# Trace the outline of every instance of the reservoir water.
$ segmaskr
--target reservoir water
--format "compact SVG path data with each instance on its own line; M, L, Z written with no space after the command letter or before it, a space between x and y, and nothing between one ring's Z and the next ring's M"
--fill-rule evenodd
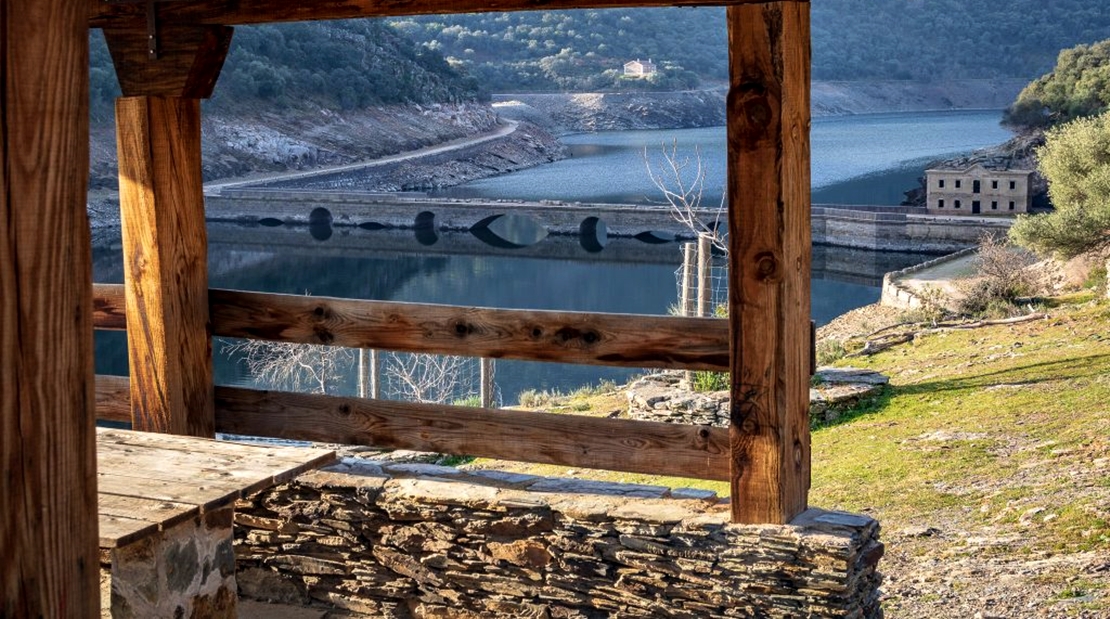
M317 240L306 227L245 228L210 223L210 286L323 296L514 308L664 314L677 302L676 269L681 262L678 244L647 246L633 239L613 239L599 254L580 250L576 239L549 237L534 247L517 251L484 246L468 234L440 234L432 245L410 232L337 227L327 240ZM942 114L863 116L815 120L813 129L814 201L892 203L888 196L906 190L920 172L921 161L1004 141L1009 134L998 128L997 111ZM708 192L723 180L722 129L570 135L572 159L449 190L451 195L490 197L625 202L654 196L643 166L644 144L698 145L709 172L706 200L720 200ZM812 288L813 317L820 325L847 310L877 301L882 274L925 260L925 255L868 252L815 246ZM523 389L569 389L606 379L625 381L634 370L522 362L497 362L496 379L503 403L514 403ZM94 280L100 282L122 282L118 232L98 235L94 248ZM127 374L125 337L119 333L97 332L97 373ZM251 384L241 359L223 352L224 344L214 343L217 384ZM332 393L355 393L354 366L340 378Z

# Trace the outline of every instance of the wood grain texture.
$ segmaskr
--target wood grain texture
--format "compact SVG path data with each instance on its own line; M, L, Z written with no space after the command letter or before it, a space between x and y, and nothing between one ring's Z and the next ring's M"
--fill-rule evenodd
M214 335L389 350L628 367L648 367L723 371L728 369L728 324L726 320L638 315L493 309L458 306L367 301L212 289L209 294L212 326ZM121 321L121 286L97 285L95 289L96 327L107 329L126 328L126 321Z
M99 614L94 432L91 303L91 245L85 208L89 160L87 14L83 4L59 0L9 0L0 5L0 318L0 558L0 617L93 617Z
M157 31L157 58L150 57L145 17L140 23L123 26L118 24L103 30L124 97L152 95L200 99L211 97L231 42L232 28L225 26L186 26L170 23L159 24Z
M105 420L119 422L131 422L130 391L130 382L127 377L104 375L96 375L95 380L95 396L96 416L98 420Z
M199 100L170 97L129 97L116 100L117 138L120 173L120 196L127 323L133 428L140 430L207 437L214 436L211 345L208 323L207 252L201 173Z
M807 408L810 360L808 343L810 254L809 91L809 3L784 1L769 4L731 7L727 10L730 57L730 85L727 107L730 274L730 317L732 343L730 448L733 521L747 523L785 523L806 509L810 474L810 450Z
M452 0L448 2L436 0L320 0L301 2L286 0L202 0L185 2L156 3L158 23L233 25L407 15L513 11L606 8L761 4L769 0ZM145 5L141 3L114 3L101 0L88 0L90 27L102 27L145 20Z
M728 479L727 430L718 428L508 410L498 410L277 392L221 387L216 389L218 430L229 433L404 449L581 467L714 480Z

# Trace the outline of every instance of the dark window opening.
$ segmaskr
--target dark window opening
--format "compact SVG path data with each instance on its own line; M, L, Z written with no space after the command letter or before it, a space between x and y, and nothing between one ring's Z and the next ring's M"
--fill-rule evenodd
M962 182L962 181L958 179L956 180L955 181L955 187L957 188L961 188Z
M961 200L954 200L954 208L961 208Z
M980 213L981 209L981 205L980 201L976 200L972 202L972 214L976 214Z
M996 180L992 180L991 183L991 188L994 189L998 189L998 181Z
M1015 210L1015 203L1014 201L1010 201L1009 204L1009 210Z
M1016 189L1016 182L1014 181L1010 181L1009 184L1009 189L1013 190Z
M992 201L991 204L991 209L993 210L997 210L998 206L998 202L996 201Z
M945 203L944 199L939 199L937 204L938 208L943 208L945 207Z
M973 193L980 193L981 189L981 182L978 180L974 180L973 183Z
M940 188L944 188L945 186L945 180L943 179L939 179L938 182L938 187Z

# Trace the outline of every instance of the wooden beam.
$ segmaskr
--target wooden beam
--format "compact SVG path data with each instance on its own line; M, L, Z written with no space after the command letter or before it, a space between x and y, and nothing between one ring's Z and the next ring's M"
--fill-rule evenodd
M202 191L199 100L170 97L130 97L117 100L117 138L120 173L120 197L126 295L133 427L138 430L211 437L214 433L211 345L208 323L207 245Z
M626 367L652 367L726 371L728 367L728 322L722 319L669 317L641 315L494 309L441 305L354 300L212 289L209 293L213 333L220 336L401 351ZM94 291L95 325L103 329L126 329L122 309L122 286L97 284Z
M157 23L224 25L254 24L411 15L541 10L583 9L762 4L770 0L455 0L447 2L440 0L318 0L299 2L287 0L182 0L157 2ZM122 23L138 23L145 21L145 2L110 2L102 0L88 0L90 26L103 28Z
M736 523L785 523L806 509L810 475L810 448L808 414L810 232L809 111L810 50L808 2L784 1L728 8L730 87L727 103L729 232L730 254L730 317L732 345L730 438L732 473L732 516Z
M724 481L728 476L727 430L719 428L522 411L425 404L219 387L217 393L217 427L221 432L354 445L366 445L569 466Z
M200 99L210 97L223 65L231 40L232 28L224 26L185 26L173 23L157 24L153 31L155 55L151 53L151 42L145 19L139 24L116 24L103 30L113 61L123 96L164 96Z
M89 159L87 18L83 4L61 0L9 0L0 5L0 252L0 549L0 617L91 617L99 615L91 308L91 243L85 210Z

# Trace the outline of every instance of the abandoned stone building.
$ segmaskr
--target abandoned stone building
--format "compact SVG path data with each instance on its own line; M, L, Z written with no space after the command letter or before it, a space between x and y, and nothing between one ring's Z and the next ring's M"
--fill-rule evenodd
M927 207L929 214L946 215L1012 215L1029 212L1032 200L1031 183L1033 171L990 167L978 162L967 167L959 168L937 168L926 170Z

